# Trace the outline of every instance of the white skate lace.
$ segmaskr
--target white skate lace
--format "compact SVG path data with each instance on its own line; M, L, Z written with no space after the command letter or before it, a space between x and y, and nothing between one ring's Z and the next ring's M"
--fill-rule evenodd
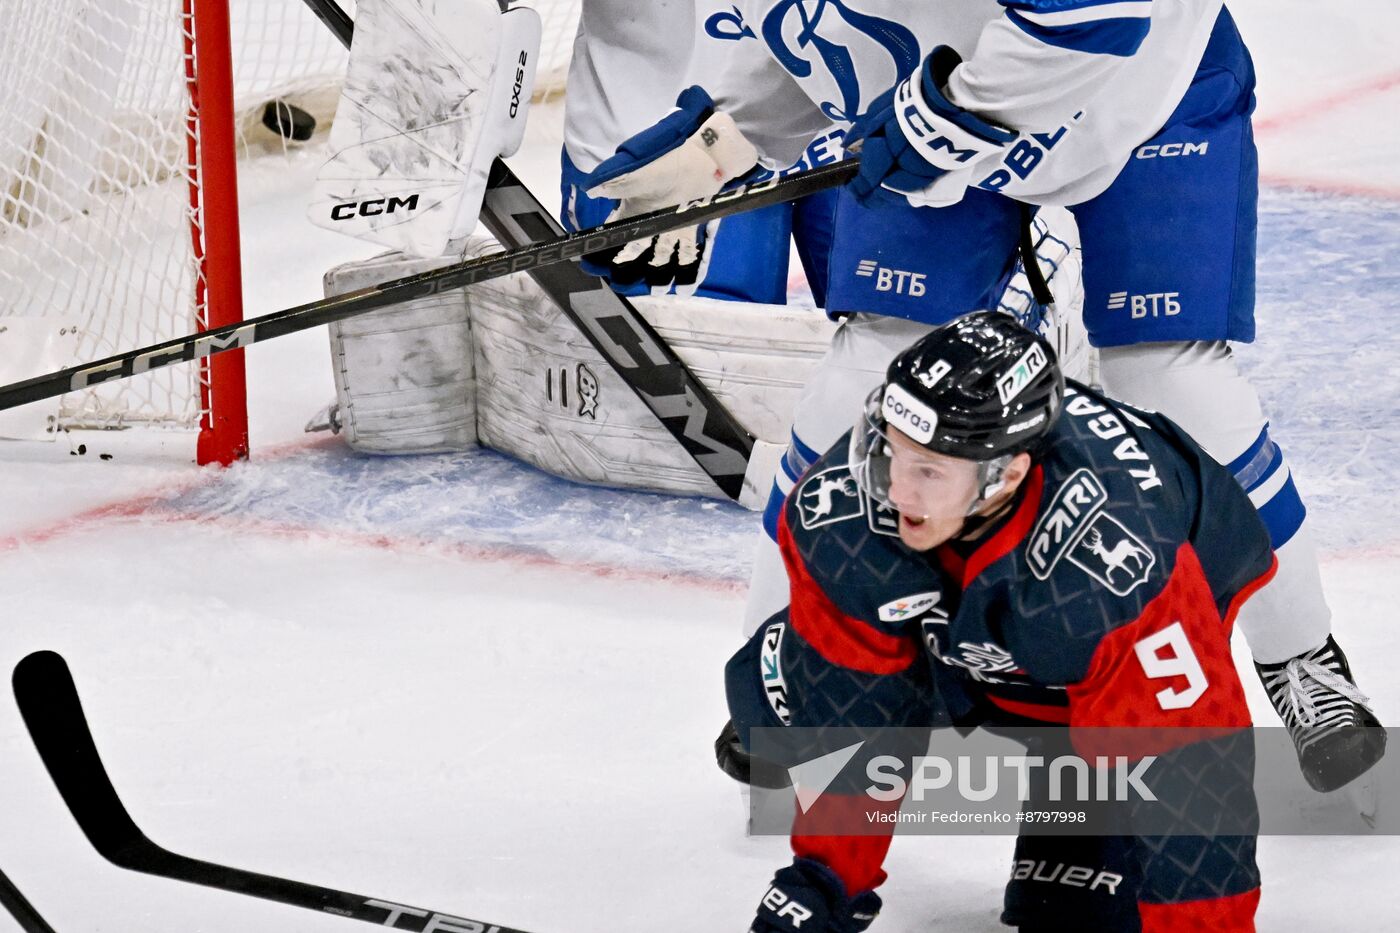
M1309 656L1291 659L1281 670L1268 672L1265 684L1276 705L1280 704L1279 694L1286 689L1282 701L1295 721L1304 726L1341 724L1354 713L1353 704L1368 706L1370 701L1350 680L1325 664L1320 651ZM1338 702L1337 697L1350 702L1345 704Z

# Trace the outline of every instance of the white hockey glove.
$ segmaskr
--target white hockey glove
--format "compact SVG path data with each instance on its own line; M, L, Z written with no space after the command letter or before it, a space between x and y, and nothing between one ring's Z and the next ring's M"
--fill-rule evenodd
M755 167L759 155L728 114L715 110L712 99L701 87L693 86L680 93L676 109L658 123L623 143L615 154L596 168L583 183L589 196L618 200L609 221L716 195L725 185ZM703 228L697 227L627 244L619 250L585 256L584 268L621 286L644 282L650 286L687 285L695 283L703 255Z

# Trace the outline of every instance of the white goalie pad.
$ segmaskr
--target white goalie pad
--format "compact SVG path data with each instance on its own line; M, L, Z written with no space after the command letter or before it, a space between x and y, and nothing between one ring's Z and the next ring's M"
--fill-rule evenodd
M572 324L527 276L518 275L477 285L467 292L477 354L478 432L481 443L519 458L549 472L583 482L656 491L724 497L711 480ZM835 325L816 311L691 297L666 296L632 299L635 306L693 372L760 442L758 457L770 452L774 463L787 443L794 406L807 376L826 350ZM468 254L497 249L493 240L474 237Z
M329 140L331 155L320 171L308 213L313 224L393 248L409 256L434 257L444 254L450 241L464 237L475 228L491 164L497 156L514 154L523 137L541 34L539 14L525 6L501 12L497 0L458 0L452 3L423 3L418 0L360 0L345 84Z
M592 484L725 498L717 487L614 370L528 276L518 274L461 290L419 299L330 326L337 403L336 423L353 450L374 454L436 453L465 449L478 441L555 475ZM751 473L763 475L762 494L746 504L757 508L786 442L798 393L829 344L835 326L817 311L672 296L636 299L638 309L717 398L758 440ZM326 275L326 294L338 294L447 264L447 259L419 260L390 254L335 268ZM500 249L492 238L469 238L467 257Z
M416 300L329 325L338 424L349 445L357 451L372 454L422 454L464 450L476 445L476 408L471 327L462 291L457 290ZM395 278L420 273L448 264L450 259L409 259L392 252L364 262L346 264L329 270L324 277L325 294L331 297Z

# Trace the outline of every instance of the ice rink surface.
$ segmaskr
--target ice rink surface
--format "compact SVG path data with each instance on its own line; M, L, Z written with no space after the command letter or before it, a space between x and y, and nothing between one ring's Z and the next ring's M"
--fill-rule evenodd
M195 469L188 435L82 434L47 444L0 443L0 672L39 647L68 657L109 770L138 823L160 844L196 857L546 933L659 930L710 933L744 930L772 872L787 860L785 839L746 839L737 789L713 767L710 745L725 715L720 669L736 646L755 516L721 503L589 489L545 477L495 453L399 460L357 458L335 440L303 436L301 424L333 395L324 333L316 331L256 347L249 356L255 460L226 471ZM1393 492L1400 477L1400 313L1400 168L1393 159L1400 80L1392 49L1400 8L1353 1L1250 0L1232 4L1260 71L1258 135L1266 187L1261 208L1258 341L1239 355L1262 390L1325 549L1323 570L1339 634L1384 722L1399 722L1400 507ZM0 693L0 866L59 930L125 933L347 931L351 921L122 872L93 853L51 787L7 692ZM1400 915L1400 839L1264 838L1262 931L1391 931ZM995 931L1011 838L900 838L892 852L879 933ZM257 167L242 181L249 315L316 298L325 267L375 251L314 229L299 219L317 155L304 151L289 166ZM539 193L554 197L553 153L538 146L517 164ZM1241 648L1239 660L1260 723L1275 723ZM558 113L538 113L541 137Z

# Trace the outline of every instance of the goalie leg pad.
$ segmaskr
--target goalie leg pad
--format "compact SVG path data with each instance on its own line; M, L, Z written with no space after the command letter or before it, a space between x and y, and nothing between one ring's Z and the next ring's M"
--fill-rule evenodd
M420 454L459 451L476 445L476 402L471 328L463 292L457 289L328 325L339 416L347 442L358 452L374 454ZM325 294L329 297L446 265L455 259L415 260L390 252L370 260L337 266L324 275Z
M467 292L475 339L480 442L561 477L596 484L726 498L625 383L528 276L518 275L477 285ZM813 311L690 297L636 298L636 307L693 372L758 440L784 443L799 389L827 347L834 325ZM472 238L466 251L470 256L496 247L489 238Z

